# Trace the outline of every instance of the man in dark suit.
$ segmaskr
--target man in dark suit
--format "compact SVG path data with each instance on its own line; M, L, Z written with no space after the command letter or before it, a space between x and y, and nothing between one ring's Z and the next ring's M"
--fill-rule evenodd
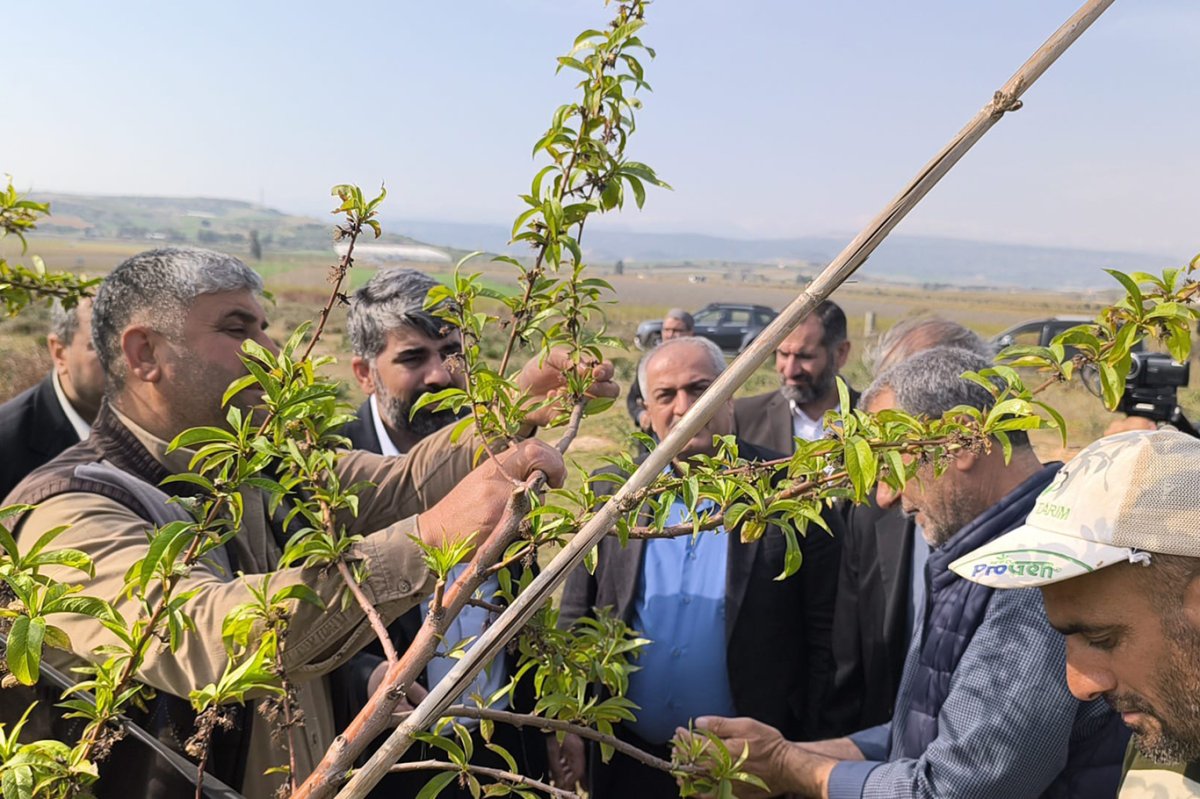
M424 394L464 385L464 376L455 363L462 350L461 332L423 308L427 294L438 283L428 276L413 269L383 269L353 295L347 326L353 351L352 370L368 398L359 409L358 418L342 429L355 447L386 455L401 455L422 439L456 420L455 414L425 408L410 414L413 403ZM492 741L506 748L521 766L520 772L537 778L546 772L546 737L536 730L497 724ZM444 637L448 645L479 635L492 618L488 610L468 606L451 624ZM372 796L415 796L430 779L432 771L388 775ZM414 639L428 610L427 601L397 619L388 629L398 652L403 653ZM478 677L471 691L489 697L505 684L515 669L515 656L494 664ZM429 663L417 686L410 687L408 697L415 703L450 670L454 660L439 656ZM489 751L476 731L474 763L506 769L505 761ZM533 707L528 682L518 687L516 701L523 707ZM421 760L433 755L421 745L412 748L406 760ZM480 589L486 599L499 588L496 577ZM469 792L462 787L446 789L442 795L468 797ZM382 649L367 648L382 656ZM502 702L492 707L506 709ZM368 668L359 663L359 672ZM470 727L478 723L464 720Z
M851 346L847 336L846 318L841 308L831 301L825 300L781 342L775 353L775 367L781 382L780 389L735 401L734 428L737 435L757 445L788 454L795 452L794 439L814 440L824 436L823 416L826 412L839 406L839 398L835 380L847 361ZM857 392L851 391L851 405L856 401Z
M828 733L839 736L887 722L892 718L897 691L914 624L915 609L923 606L923 566L930 550L913 518L902 513L898 505L883 510L873 503L849 507L842 552L833 634L833 650L837 668L833 692L821 715ZM876 375L914 355L937 346L951 346L970 350L990 360L994 356L991 347L974 332L952 321L935 317L919 317L898 322L881 337L870 359Z
M811 528L802 542L805 563L798 574L782 582L773 579L782 572L786 541L777 529L771 528L758 540L742 543L738 529L677 538L633 539L623 548L615 537L600 542L594 574L580 568L566 580L560 617L565 624L605 606L651 641L638 658L639 670L631 675L627 697L638 704L637 721L617 727L621 737L658 756L670 757L666 747L676 727L717 709L779 723L793 737L807 736L816 726L816 715L832 675L830 640L839 541L821 529ZM724 356L713 343L698 337L668 340L648 354L639 370L654 433L664 437L724 369ZM569 787L590 768L588 788L595 799L677 797L678 790L672 777L617 753L606 765L592 751L583 763L583 745L577 739L564 741L564 777L555 775ZM726 403L681 452L678 458L714 453L713 436L732 432L732 406ZM739 440L740 454L750 460L772 459L776 454ZM677 502L667 521L676 524L686 518L686 507ZM840 521L831 513L826 518L837 532Z
M51 308L51 330L47 337L47 344L53 364L51 372L39 383L0 406L0 451L5 455L0 461L0 502L30 472L85 438L98 410L103 396L104 376L91 340L91 300L86 298L70 310L66 310L56 302Z

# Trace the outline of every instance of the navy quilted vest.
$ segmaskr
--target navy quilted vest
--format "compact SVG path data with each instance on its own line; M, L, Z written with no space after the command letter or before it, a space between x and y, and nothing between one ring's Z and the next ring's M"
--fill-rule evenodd
M949 691L950 680L966 648L983 619L993 590L960 578L947 568L952 561L1020 525L1033 507L1037 497L1062 466L1054 462L1032 476L1001 501L956 534L945 546L931 553L926 566L926 604L921 643L915 663L906 664L906 669L915 667L901 739L893 741L889 759L919 758L938 735L938 715ZM1121 759L1130 734L1114 712L1081 722L1078 715L1064 770L1042 795L1042 799L1076 799L1113 796L1119 780Z
M1045 467L957 533L941 547L931 552L926 565L926 589L925 612L921 643L915 662L905 666L916 670L910 685L909 702L900 740L894 741L891 759L919 758L938 735L938 715L949 692L950 682L958 663L985 615L993 590L959 577L949 569L949 563L1020 525L1032 509L1038 495L1051 481L1061 464L1055 463Z

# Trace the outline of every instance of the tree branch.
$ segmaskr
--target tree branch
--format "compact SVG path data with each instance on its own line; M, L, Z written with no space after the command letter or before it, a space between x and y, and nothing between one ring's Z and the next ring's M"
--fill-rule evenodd
M338 558L337 563L337 569L339 574L364 612L382 647L386 658L389 665L398 661L398 655L388 632L387 627L378 611L365 595L352 574L349 567L344 559Z
M538 716L466 705L456 705L447 709L445 717L483 719L495 721L518 727L533 727L542 731L562 732L572 734L610 746L615 750L645 765L666 772L692 770L687 767L681 767L654 756L616 737L582 725Z
M394 764L389 770L395 773L430 771L442 771L469 772L514 785L532 788L543 792L557 799L581 799L578 794L516 773L472 764L462 766L446 761L430 760Z

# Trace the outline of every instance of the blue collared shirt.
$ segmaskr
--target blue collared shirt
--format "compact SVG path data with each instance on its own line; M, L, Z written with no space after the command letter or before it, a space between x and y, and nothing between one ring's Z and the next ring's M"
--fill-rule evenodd
M631 674L627 697L640 707L632 731L650 743L665 743L674 735L675 729L702 715L736 716L726 664L726 571L730 542L723 529L692 536L648 540L644 546L642 568L634 606L633 627L653 642L643 648L637 664L641 669ZM688 515L685 504L676 501L668 518L668 525L679 524Z

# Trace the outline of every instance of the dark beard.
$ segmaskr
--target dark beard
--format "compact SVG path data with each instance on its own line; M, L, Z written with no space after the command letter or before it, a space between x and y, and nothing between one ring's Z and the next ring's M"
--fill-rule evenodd
M379 391L376 397L381 416L387 425L397 430L407 431L422 439L457 421L458 417L451 410L435 411L433 405L423 407L410 417L410 410L413 404L422 394L414 398L413 402L407 402L401 398L388 396Z
M1196 658L1200 651L1200 637L1184 618L1164 618L1163 625L1168 641L1168 655L1159 666L1155 681L1157 692L1163 703L1169 706L1171 714L1169 720L1141 696L1106 694L1104 698L1117 712L1142 712L1157 721L1157 728L1133 729L1133 745L1142 756L1156 763L1185 763L1200 759L1200 681L1194 673Z
M825 396L833 389L836 377L836 368L834 355L831 351L828 356L828 363L825 370L812 381L799 385L791 385L783 384L780 390L785 398L798 405L805 405Z

